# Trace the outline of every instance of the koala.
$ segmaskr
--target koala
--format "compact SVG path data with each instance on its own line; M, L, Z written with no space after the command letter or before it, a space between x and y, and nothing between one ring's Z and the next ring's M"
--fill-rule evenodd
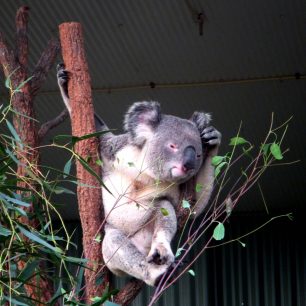
M205 208L209 200L213 188L214 176L214 169L211 163L211 158L216 154L221 141L221 133L210 125L211 118L209 114L195 111L190 120L162 113L158 102L151 101L133 103L124 116L124 134L118 135L108 132L100 136L100 154L103 161L102 178L109 191L103 190L103 201L106 221L104 238L102 244L103 257L106 265L113 273L120 276L129 275L142 280L150 286L155 286L164 274L168 272L173 265L175 257L171 248L171 242L176 233L177 227L176 209L179 204L180 185L195 177L197 183L203 186L202 191L196 195L196 203L194 207L194 215L199 215ZM59 65L57 72L58 84L66 107L71 112L67 88L68 74L63 65ZM96 130L108 130L107 125L95 114Z

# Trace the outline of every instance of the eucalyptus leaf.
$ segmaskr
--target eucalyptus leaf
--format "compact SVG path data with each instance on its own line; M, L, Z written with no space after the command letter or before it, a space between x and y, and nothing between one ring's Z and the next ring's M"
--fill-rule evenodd
M198 183L197 183L195 187L195 191L198 193L202 191L203 187L203 185Z
M65 178L70 174L72 163L72 159L70 158L65 165L63 171L65 174L62 176Z
M192 275L194 278L195 276L195 272L191 269L187 271L189 272L188 273Z
M178 248L176 252L175 257L179 257L181 255L182 251L186 250L183 248Z
M16 92L21 92L21 88L34 77L32 76L31 76L25 80L18 85L14 90Z
M9 297L7 296L3 296L5 300L6 300L11 304L9 305L22 306L29 306L29 304L27 304L18 300L17 299L10 296Z
M15 139L20 145L21 148L23 148L23 144L17 132L12 124L7 120L6 119L6 123L8 128Z
M270 151L275 159L279 160L283 159L283 154L282 156L281 150L279 145L275 143L272 143L270 147Z
M36 267L38 266L40 261L38 260L35 260L28 262L25 268L23 269L18 277L24 281L28 280L33 274L33 271L34 273Z
M0 199L4 199L4 198L8 201L15 204L25 207L30 207L30 204L19 200L8 196L2 193L0 193Z
M242 137L237 136L232 138L231 137L229 145L231 146L235 146L248 143L249 142Z
M4 227L0 225L0 236L4 236L6 237L11 235L12 233L11 231Z
M220 222L218 222L218 224L215 228L213 234L213 238L216 240L222 240L224 238L225 234L225 229L224 225Z
M227 165L227 162L221 162L215 169L215 173L214 174L216 178L220 173L222 168Z
M110 301L106 301L104 304L104 306L120 306L120 305Z
M217 166L219 164L224 160L225 156L214 156L212 159L211 163L213 166Z
M190 203L186 200L182 200L182 207L186 209L190 209Z
M162 207L161 209L160 207L161 212L163 215L164 216L168 216L169 214L168 210Z
M63 251L57 247L55 247L50 244L44 240L42 239L37 235L31 232L19 225L17 225L17 227L23 235L24 235L31 240L39 244L44 246L57 253L61 253Z

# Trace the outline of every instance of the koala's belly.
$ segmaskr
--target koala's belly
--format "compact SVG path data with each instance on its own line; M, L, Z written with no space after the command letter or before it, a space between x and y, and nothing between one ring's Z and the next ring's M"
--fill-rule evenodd
M129 192L118 194L116 194L116 191L111 189L112 195L106 191L103 192L103 202L105 215L107 222L116 228L119 229L128 235L132 235L146 226L149 221L153 218L154 213L154 209L153 204L148 201L143 197L135 198L135 195Z
M173 199L176 199L178 195L178 191L177 186L170 186L166 183L157 184L148 180L145 183L137 181L129 176L123 174L119 172L113 172L112 174L103 178L104 183L111 192L111 194L105 190L103 192L103 202L105 214L107 222L118 229L122 230L125 234L132 235L154 222L154 217L156 210L155 204L157 199L164 196L169 196Z

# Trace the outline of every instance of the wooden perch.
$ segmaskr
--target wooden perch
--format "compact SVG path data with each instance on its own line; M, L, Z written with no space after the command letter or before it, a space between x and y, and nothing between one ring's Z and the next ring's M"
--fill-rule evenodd
M64 23L59 26L60 38L64 63L69 73L70 77L68 85L68 89L71 106L71 118L72 134L76 137L95 132L94 116L94 112L91 95L91 87L88 67L85 56L82 29L80 23ZM100 185L96 178L89 173L78 161L76 165L78 179L83 185L79 185L77 189L78 199L79 211L83 232L83 248L85 256L89 261L88 264L89 269L85 270L86 297L88 304L92 297L102 294L108 283L106 282L102 285L97 285L96 280L97 272L103 263L101 248L101 244L94 241L103 220L102 201L101 190ZM96 138L91 138L78 142L75 147L75 152L88 161L91 168L98 174L100 174L100 167L95 163L99 159L98 150L98 142ZM97 187L97 188L85 187L84 184Z

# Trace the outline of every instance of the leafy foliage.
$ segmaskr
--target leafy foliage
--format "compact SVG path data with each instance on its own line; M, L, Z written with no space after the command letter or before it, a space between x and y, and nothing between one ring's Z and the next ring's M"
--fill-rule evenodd
M29 162L21 164L18 157L18 151L30 149L22 141L8 117L13 111L11 101L7 107L0 107L1 113L0 124L4 125L1 131L6 129L7 133L0 134L0 245L0 305L23 305L28 306L37 305L38 301L28 294L27 288L30 287L39 292L39 283L45 280L51 280L55 289L52 297L47 304L54 305L59 302L64 305L87 305L82 302L84 298L83 276L88 259L70 256L71 253L75 253L76 246L71 242L72 236L68 231L55 205L54 195L73 194L75 193L62 185L66 182L79 184L76 178L71 174L72 158L76 157L91 174L92 170L86 161L77 156L72 149L65 145L51 144L50 149L59 147L69 151L72 156L65 165L63 171L40 165L34 165ZM92 301L91 305L101 305L109 299L112 295L116 294L116 290L110 291L106 290L102 297L97 297ZM11 97L20 90L27 80L13 90L9 76L5 84L10 89ZM97 136L94 134L72 139L70 145L87 138ZM26 175L22 176L16 170L21 165ZM55 224L55 215L61 224Z

